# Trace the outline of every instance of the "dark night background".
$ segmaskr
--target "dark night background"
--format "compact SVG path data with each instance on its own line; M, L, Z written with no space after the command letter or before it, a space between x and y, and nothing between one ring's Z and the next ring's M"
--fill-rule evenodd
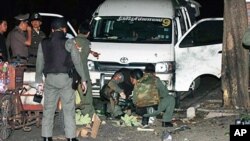
M77 24L84 20L89 19L91 18L92 14L99 4L105 0L3 0L0 2L2 2L0 10L1 18L4 17L8 19L9 25L11 25L10 21L13 20L13 17L21 13L43 12L50 13L55 13L64 15L67 19L74 22L73 24ZM222 17L223 15L223 0L195 0L198 2L202 5L201 9L201 17L199 18L214 17Z

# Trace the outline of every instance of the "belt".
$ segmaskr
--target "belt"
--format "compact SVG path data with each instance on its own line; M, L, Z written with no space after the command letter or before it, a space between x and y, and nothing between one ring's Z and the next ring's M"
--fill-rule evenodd
M12 59L19 59L28 60L28 58L27 57L19 56L13 56Z

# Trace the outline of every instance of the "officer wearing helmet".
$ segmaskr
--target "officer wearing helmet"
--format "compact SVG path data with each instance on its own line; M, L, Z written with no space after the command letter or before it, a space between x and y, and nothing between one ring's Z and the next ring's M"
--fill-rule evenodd
M137 107L137 114L141 115L142 117L142 123L143 127L148 127L149 119L151 117L153 117L163 113L162 120L162 127L171 127L173 126L172 121L172 116L174 111L175 103L175 98L171 95L170 95L168 90L164 83L160 80L160 78L155 75L155 68L154 64L150 63L146 64L143 77L135 82L135 86L133 90L133 100L135 104ZM154 103L149 103L150 99L151 101L155 95L152 94L156 93L159 97L159 101L156 112L154 109L155 107ZM142 102L147 102L142 104L145 106L138 105ZM145 104L150 104L148 105Z
M42 30L41 32L42 18L39 13L34 13L30 16L30 20L32 28L32 33L31 44L29 48L28 47L29 57L28 63L32 65L34 67L30 68L31 70L35 69L35 65L36 61L37 53L38 46L42 39L46 37L45 33Z
M62 102L62 107L64 116L65 134L68 141L77 141L76 136L75 110L75 92L72 88L72 78L68 75L68 71L70 67L74 66L76 70L81 77L81 87L84 95L87 90L86 78L85 74L81 60L80 55L72 39L67 39L65 36L67 26L66 21L62 18L58 18L53 20L51 24L52 32L50 37L43 39L39 45L37 54L36 67L36 82L40 88L44 88L44 103L42 123L42 136L45 141L52 141L53 131L53 122L58 99L60 98ZM43 74L45 77L45 81L43 81Z
M125 114L126 110L131 110L133 109L132 102L132 100L130 105L130 97L133 89L133 85L131 79L131 74L135 71L130 69L124 68L120 68L122 69L117 70L111 78L108 83L103 86L100 92L100 94L101 98L109 102L104 105L104 107L105 113L108 118L118 118L118 119ZM133 73L133 77L136 74L139 78L139 74L137 75L137 73ZM143 73L140 74L143 75Z

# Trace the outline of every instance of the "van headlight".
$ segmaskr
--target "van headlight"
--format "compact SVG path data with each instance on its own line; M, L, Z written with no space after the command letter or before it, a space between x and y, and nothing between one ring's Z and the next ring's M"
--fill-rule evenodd
M101 17L98 16L94 18L96 21L101 20Z
M173 62L158 62L160 63L156 63L155 67L155 71L158 73L169 73L173 72L174 67L173 66Z
M95 67L94 62L89 60L87 64L88 66L89 71L94 71L95 69Z

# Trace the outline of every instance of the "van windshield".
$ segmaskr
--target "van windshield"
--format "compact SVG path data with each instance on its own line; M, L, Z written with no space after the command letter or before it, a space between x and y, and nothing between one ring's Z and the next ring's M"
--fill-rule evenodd
M97 17L92 21L91 26L91 32L90 39L91 41L112 42L135 43L171 43L172 41L172 20L168 18L143 17L117 16L113 17Z

